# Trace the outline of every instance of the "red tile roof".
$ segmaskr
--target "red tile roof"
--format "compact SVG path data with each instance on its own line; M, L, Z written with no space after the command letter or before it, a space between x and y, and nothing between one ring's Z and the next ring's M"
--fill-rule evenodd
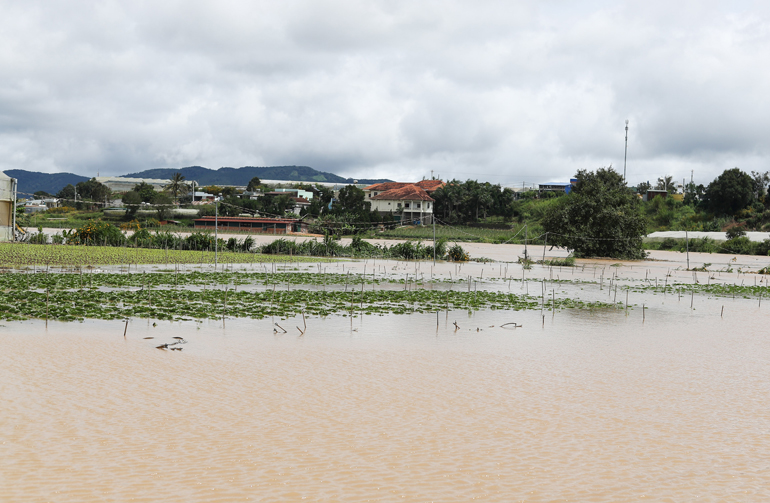
M413 184L407 184L404 186L385 191L371 198L373 200L393 200L424 201L435 201L427 193L425 190Z
M411 184L399 182L387 182L375 184L368 186L363 189L365 191L384 191L401 188L405 186Z
M428 192L432 192L446 185L446 183L440 180L423 180L415 183L395 182L388 182L375 184L368 186L363 189L365 191L377 191L382 192L395 189L399 189L411 185L416 186Z
M415 185L427 191L427 192L431 192L436 190L446 185L446 183L440 180L423 180L414 184Z

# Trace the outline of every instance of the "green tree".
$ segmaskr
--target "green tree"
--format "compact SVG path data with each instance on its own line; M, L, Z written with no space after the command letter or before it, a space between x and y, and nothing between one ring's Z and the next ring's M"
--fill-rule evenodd
M138 193L142 201L146 203L151 203L157 193L153 186L145 182L141 182L135 186L133 190Z
M97 203L105 203L112 195L111 189L110 189L93 178L84 182L79 182L76 187L78 203L91 201Z
M238 194L238 192L236 188L232 186L227 186L223 188L222 187L221 193L222 197L230 197Z
M755 198L760 201L764 202L767 191L768 184L770 184L770 172L760 172L752 171L751 175L754 181L755 189Z
M173 206L173 201L170 196L164 193L160 192L156 192L153 198L152 203L157 214L159 220L165 220L170 217Z
M76 189L72 184L68 184L59 191L56 196L58 198L67 200L66 203L73 203L76 195Z
M133 217L136 213L139 208L140 204L142 203L142 199L139 193L133 190L125 193L122 197L122 203L126 208L126 212L129 217Z
M685 186L684 204L691 206L697 206L701 201L703 197L705 191L705 187L701 184L696 186L694 182L690 182Z
M637 193L641 195L647 194L645 193L652 188L652 185L648 182L642 182L637 185Z
M248 183L247 188L248 191L257 191L261 185L261 181L258 177L254 176Z
M549 243L572 250L576 256L582 257L595 256L629 259L640 259L647 256L642 247L642 239L646 232L646 223L642 210L642 203L626 186L622 176L610 168L599 168L595 173L580 169L576 176L578 182L569 194L556 200L557 202L550 208L541 222L543 228L548 234L547 239Z
M364 211L368 212L371 206L371 203L365 200L365 192L353 185L348 185L340 189L338 196L339 205L336 208L338 212L343 212L358 213Z
M184 183L185 178L180 172L176 172L171 178L169 184L164 187L164 190L166 190L172 194L175 201L178 200L179 195L184 195L188 192L189 188L186 183Z
M749 207L754 202L755 186L755 182L753 178L736 167L732 169L726 170L718 177L707 186L703 199L705 207L710 211L718 215L732 215L745 208Z

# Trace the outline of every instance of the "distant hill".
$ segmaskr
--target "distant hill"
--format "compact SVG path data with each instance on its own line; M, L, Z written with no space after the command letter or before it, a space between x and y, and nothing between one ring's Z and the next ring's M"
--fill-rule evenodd
M89 180L91 178L69 173L48 173L34 172L23 170L13 169L4 171L5 174L18 180L18 186L17 190L19 197L25 197L41 190L53 195L57 193L68 184L76 185L77 183Z
M243 167L239 168L224 167L216 170L198 166L193 167L153 169L121 176L133 178L147 178L168 179L176 173L181 173L186 179L195 180L202 185L226 185L245 186L255 176L263 180L279 180L308 182L347 183L353 183L355 179L360 183L370 184L391 181L386 179L362 179L344 178L332 173L322 172L306 166Z
M245 186L255 175L263 180L277 180L338 183L342 184L355 182L353 178L344 178L334 174L322 172L306 166L252 167L232 168L222 168L214 170L198 166L179 168L155 169L119 176L133 178L145 178L168 179L174 174L180 172L189 180L195 180L202 185L228 185ZM18 189L19 197L26 197L38 191L44 191L54 195L67 185L86 181L91 178L71 173L45 173L14 169L3 171L9 176L18 180ZM372 184L392 181L387 179L357 179L359 183Z

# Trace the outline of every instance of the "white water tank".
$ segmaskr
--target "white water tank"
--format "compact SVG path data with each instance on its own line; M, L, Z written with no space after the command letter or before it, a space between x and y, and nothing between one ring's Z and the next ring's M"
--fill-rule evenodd
M9 242L14 240L15 214L16 188L16 180L8 176L4 173L0 171L0 242Z

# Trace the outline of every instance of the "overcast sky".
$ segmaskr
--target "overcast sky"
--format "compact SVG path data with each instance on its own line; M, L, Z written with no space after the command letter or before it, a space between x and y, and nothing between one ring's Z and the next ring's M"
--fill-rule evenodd
M124 174L157 167L306 165L350 177L384 177L407 181L439 174L443 179L475 179L508 185L566 180L578 170L611 165L623 172L624 120L629 119L627 178L630 184L669 175L706 184L727 168L770 171L770 2L659 1L625 2L395 0L219 1L0 1L0 169L77 173L86 176Z

